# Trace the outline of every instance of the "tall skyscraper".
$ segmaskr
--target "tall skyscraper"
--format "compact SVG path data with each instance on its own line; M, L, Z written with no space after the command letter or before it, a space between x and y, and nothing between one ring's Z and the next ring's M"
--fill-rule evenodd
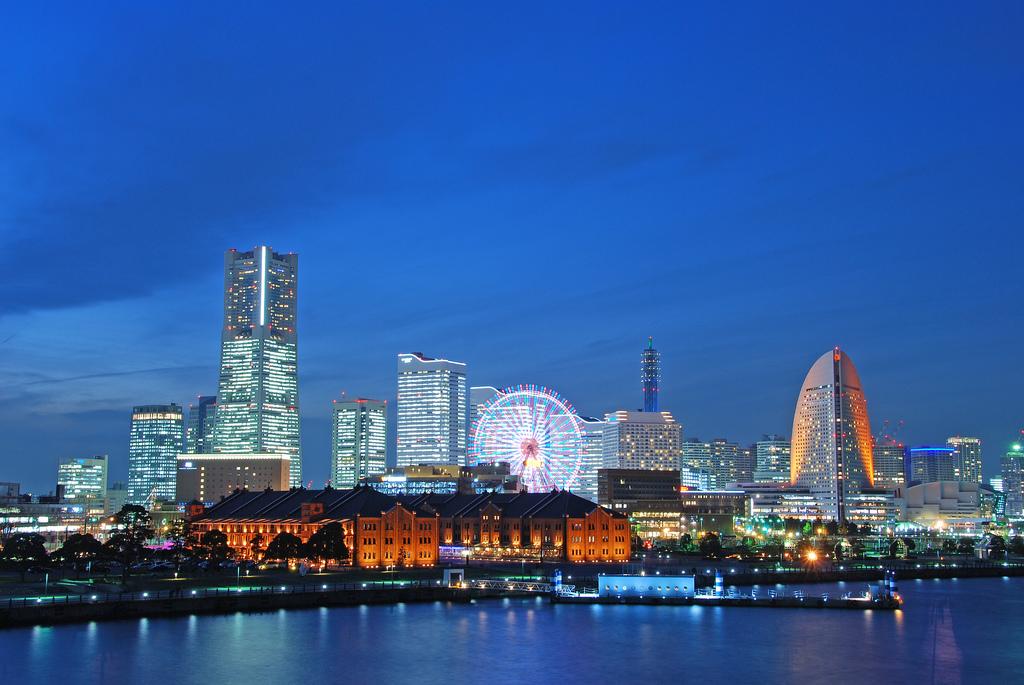
M909 463L908 476L909 480L927 483L934 482L959 480L956 449L949 447L933 447L923 446L908 449L908 456Z
M657 350L653 348L653 338L649 338L648 348L643 348L641 362L641 377L644 396L644 412L658 412L658 391L660 356Z
M604 468L663 470L679 471L681 467L680 459L681 427L674 419L670 412L640 412L618 411L606 415L607 424L603 432L603 456Z
M260 246L249 252L226 251L225 256L224 314L221 347L221 361L212 451L238 454L253 453L269 453L290 457L290 487L302 487L297 361L296 304L298 255L273 252L270 247Z
M130 433L128 486L127 503L143 506L154 499L175 500L177 455L182 452L182 441L184 421L182 407L173 403L169 405L146 405L133 407Z
M99 455L89 458L60 458L58 466L58 485L63 486L65 497L72 499L103 499L107 497L107 490L108 460L107 455Z
M1002 491L1005 496L1005 516L1012 518L1019 518L1024 517L1024 441L1015 442L1001 459Z
M783 436L777 435L763 435L763 439L756 443L756 469L754 475L754 482L769 482L788 483L791 479L791 442Z
M957 480L978 483L982 483L981 458L981 442L979 438L957 436L948 438L946 442L947 447L952 447L956 452Z
M387 428L387 401L361 399L335 401L333 410L332 455L332 485L336 488L355 488L361 478L383 474L386 468Z
M893 440L881 439L873 445L873 455L874 485L879 488L892 489L907 482L906 471L907 451L904 445Z
M467 420L468 410L466 376L466 365L462 363L426 357L419 353L403 354L398 357L397 436L397 464L399 468L424 464L441 464L465 466L467 457Z
M213 434L216 412L216 396L209 397L199 396L197 403L190 404L184 446L184 451L189 454L208 453L213 452Z
M794 416L791 460L793 485L807 487L816 498L823 512L838 521L845 520L847 499L873 484L873 471L870 428L865 396L859 376L849 357L837 347L820 357L810 369L801 387Z

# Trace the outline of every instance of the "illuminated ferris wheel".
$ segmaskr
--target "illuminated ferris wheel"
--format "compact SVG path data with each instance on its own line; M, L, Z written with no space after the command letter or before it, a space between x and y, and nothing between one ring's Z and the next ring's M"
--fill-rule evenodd
M469 453L471 464L508 462L512 473L519 476L522 483L531 492L544 492L555 488L563 490L574 489L578 484L583 452L583 440L575 410L564 398L549 389L534 385L518 385L494 396L480 409L480 413L474 423Z

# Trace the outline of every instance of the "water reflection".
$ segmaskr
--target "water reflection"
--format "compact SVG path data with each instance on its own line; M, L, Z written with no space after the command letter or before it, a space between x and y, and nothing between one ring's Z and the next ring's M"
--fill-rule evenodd
M245 674L246 685L289 682L314 675L318 683L414 682L419 683L610 683L698 681L702 683L769 682L906 682L961 683L967 670L974 682L993 682L1024 671L1024 655L1018 647L1024 636L1024 580L998 578L945 583L906 583L904 611L773 610L757 608L551 605L545 601L507 600L472 604L430 603L127 621L0 631L0 683L162 683L230 683ZM840 590L835 586L805 587L808 594L857 592L856 583ZM340 658L345 667L328 668Z

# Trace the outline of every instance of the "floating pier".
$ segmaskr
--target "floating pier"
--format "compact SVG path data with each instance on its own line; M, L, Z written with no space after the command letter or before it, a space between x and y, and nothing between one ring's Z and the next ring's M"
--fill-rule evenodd
M699 606L728 606L774 608L800 608L895 611L900 608L901 603L894 571L886 571L883 582L869 587L869 591L862 596L856 597L846 594L839 596L824 594L816 597L797 589L790 597L771 590L765 595L725 592L723 574L717 573L714 589L700 593L695 591L695 580L693 576L599 575L597 588L577 590L575 586L562 585L560 572L551 577L551 599L552 603Z

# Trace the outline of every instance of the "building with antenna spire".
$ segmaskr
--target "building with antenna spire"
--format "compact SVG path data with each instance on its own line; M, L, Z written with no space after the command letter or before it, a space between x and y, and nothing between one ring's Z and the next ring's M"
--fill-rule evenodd
M660 356L658 352L653 346L653 338L649 336L649 346L642 351L642 382L644 397L643 412L658 412L658 389L660 361Z

